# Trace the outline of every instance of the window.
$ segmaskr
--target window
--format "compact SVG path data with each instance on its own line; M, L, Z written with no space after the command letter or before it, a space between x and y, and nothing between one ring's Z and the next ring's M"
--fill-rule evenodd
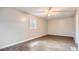
M36 21L35 19L30 19L30 29L36 29L36 24L37 26Z

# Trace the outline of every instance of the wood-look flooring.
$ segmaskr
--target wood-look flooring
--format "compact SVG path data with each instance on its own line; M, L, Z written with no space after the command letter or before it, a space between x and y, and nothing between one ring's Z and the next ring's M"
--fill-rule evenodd
M22 43L9 47L2 49L0 51L72 51L76 50L75 45L74 39L70 37L57 36L51 35L45 35L47 36L40 37L26 42Z

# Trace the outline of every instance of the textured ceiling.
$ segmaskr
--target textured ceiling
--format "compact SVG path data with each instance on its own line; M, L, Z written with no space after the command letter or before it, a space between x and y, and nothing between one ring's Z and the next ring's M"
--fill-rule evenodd
M32 15L41 17L47 19L51 19L62 18L73 17L75 15L76 9L75 7L17 7L19 8L15 8L17 9L30 14ZM48 13L52 15L48 16Z

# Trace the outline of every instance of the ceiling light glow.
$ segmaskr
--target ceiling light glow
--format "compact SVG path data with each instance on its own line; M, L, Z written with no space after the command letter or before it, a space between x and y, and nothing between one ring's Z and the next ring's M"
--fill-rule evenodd
M48 14L49 17L51 14Z

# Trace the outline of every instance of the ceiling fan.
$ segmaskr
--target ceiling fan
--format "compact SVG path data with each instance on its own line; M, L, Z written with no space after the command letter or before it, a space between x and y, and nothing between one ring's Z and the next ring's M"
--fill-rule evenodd
M52 7L49 7L48 12L48 14L46 15L51 16L51 11Z
M69 12L71 11L67 11L59 10L60 9L56 10L52 7L49 7L47 15L50 16L53 14L51 13L55 14L52 12ZM53 9L54 9L54 10L53 11Z

